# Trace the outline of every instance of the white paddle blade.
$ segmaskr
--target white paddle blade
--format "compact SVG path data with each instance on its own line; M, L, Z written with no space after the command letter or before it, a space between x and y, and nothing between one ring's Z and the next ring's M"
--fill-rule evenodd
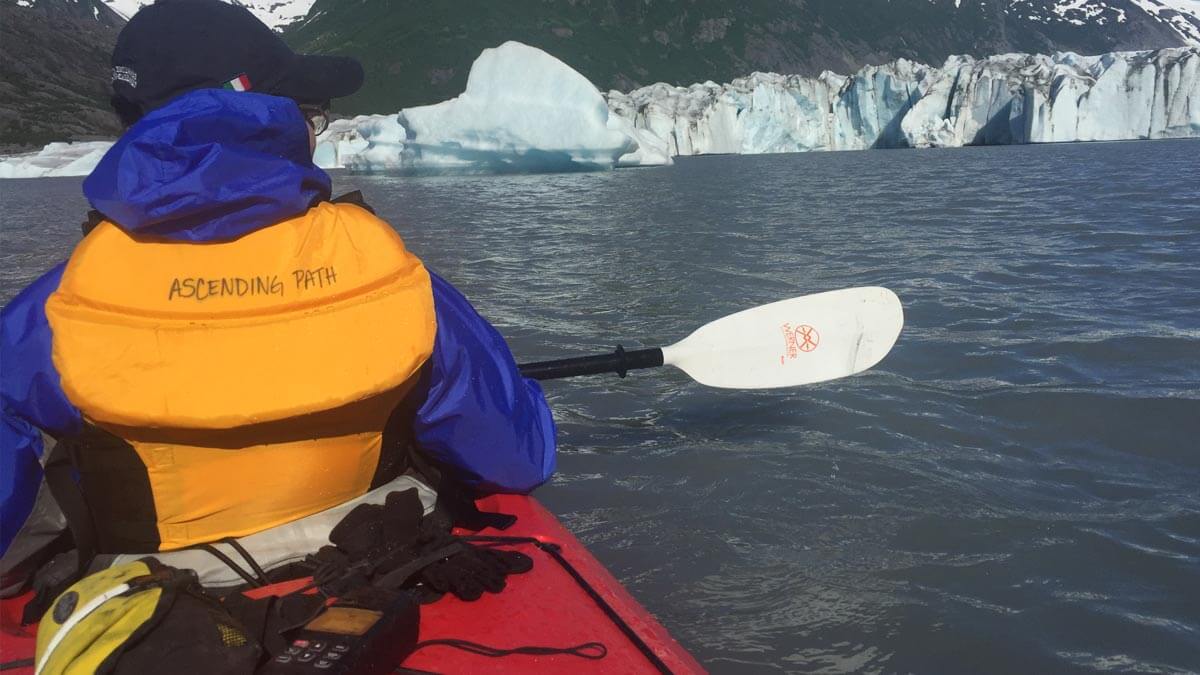
M861 372L878 363L892 348L903 326L903 308L895 293L883 287L861 287L815 294L772 303L726 316L698 329L682 341L663 348L664 362L680 368L697 381L712 387L747 389L788 387L830 380Z

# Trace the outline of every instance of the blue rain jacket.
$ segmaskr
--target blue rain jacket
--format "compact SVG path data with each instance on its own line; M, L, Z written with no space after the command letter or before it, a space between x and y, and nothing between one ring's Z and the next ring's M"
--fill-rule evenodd
M330 197L331 178L311 162L305 121L291 100L254 93L207 89L187 93L138 121L110 150L82 186L90 205L133 234L199 242L230 240L306 212L313 205ZM415 437L421 449L456 472L459 480L484 492L527 492L546 481L555 469L555 426L538 382L521 377L504 339L451 284L431 272L437 327L425 399L415 416ZM6 550L30 511L41 480L42 431L58 438L81 429L81 415L65 396L51 358L52 336L43 305L60 283L65 263L61 263L27 287L0 312L0 346L3 356L2 383L3 424L0 437L0 555Z

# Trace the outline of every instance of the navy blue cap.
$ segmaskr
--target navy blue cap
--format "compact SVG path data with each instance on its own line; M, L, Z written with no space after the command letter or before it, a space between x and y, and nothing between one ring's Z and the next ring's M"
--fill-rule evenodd
M183 93L200 88L226 88L252 91L291 98L301 103L321 104L356 92L365 78L361 64L353 58L321 55L303 55L293 52L275 32L243 7L216 0L160 0L136 13L119 35L112 56L113 107L127 124Z

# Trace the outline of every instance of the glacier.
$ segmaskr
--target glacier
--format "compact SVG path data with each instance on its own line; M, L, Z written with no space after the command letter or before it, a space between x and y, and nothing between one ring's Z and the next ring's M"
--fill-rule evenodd
M1050 55L1004 55L978 61L965 57L950 58L919 102L902 121L904 144L917 147L1200 137L1200 48L1180 48L1155 52L1132 52L1087 56L1065 53Z
M609 91L608 102L614 114L664 140L673 156L727 153L743 154L912 147L953 147L969 145L1200 137L1200 47L1082 56L1068 52L1049 55L1007 54L980 59L954 55L940 69L902 59L880 66L869 66L848 77L826 72L814 78L758 72L727 84L704 83L683 87L658 84L628 92Z
M1200 137L1200 46L1083 56L1068 52L1050 55L1006 54L979 59L954 55L938 68L903 59L862 69L849 76L826 72L814 78L761 72L721 85L710 81L685 87L657 84L627 92L600 93L585 77L545 52L513 41L483 52L472 67L465 93L449 101L385 114L334 120L318 140L314 161L323 168L421 173L590 170L670 164L674 156L730 153L749 154L837 150ZM0 178L85 175L96 165L109 143L52 143L39 152L0 158Z

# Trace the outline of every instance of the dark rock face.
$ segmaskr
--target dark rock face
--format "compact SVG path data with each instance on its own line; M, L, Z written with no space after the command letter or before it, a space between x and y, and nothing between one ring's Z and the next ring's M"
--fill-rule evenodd
M42 145L50 141L81 140L117 136L122 126L108 107L111 50L123 20L99 0L42 0L29 7L18 6L13 2L0 2L0 145L10 149Z

